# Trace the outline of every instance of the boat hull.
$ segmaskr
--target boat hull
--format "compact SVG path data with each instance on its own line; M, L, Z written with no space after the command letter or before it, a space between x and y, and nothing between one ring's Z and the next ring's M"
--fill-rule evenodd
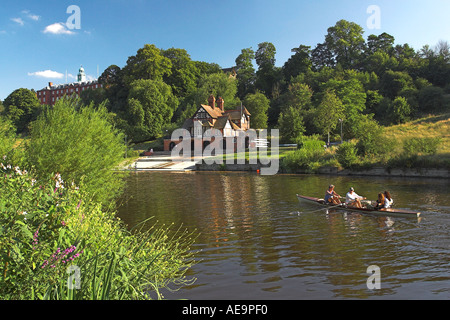
M377 210L372 209L368 208L362 208L348 207L344 204L340 205L326 204L324 200L317 198L304 196L297 194L298 201L302 203L306 203L318 205L328 209L349 211L369 214L380 215L391 215L400 216L419 217L421 213L413 211L401 209L393 208L384 208Z

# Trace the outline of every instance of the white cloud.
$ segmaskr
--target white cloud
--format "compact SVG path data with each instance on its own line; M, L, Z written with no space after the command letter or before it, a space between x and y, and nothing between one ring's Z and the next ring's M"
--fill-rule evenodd
M33 76L47 78L53 78L62 79L64 76L64 74L54 71L50 70L46 70L44 71L39 71L31 73L28 73L29 76Z
M39 15L36 15L32 13L28 10L23 10L22 13L26 15L29 19L36 21L37 21L41 18L40 17Z
M70 35L75 33L67 29L66 25L63 23L55 23L50 25L49 25L44 29L43 33L60 34L66 34Z
M17 23L22 26L24 25L24 20L23 22L22 18L11 18L11 20Z

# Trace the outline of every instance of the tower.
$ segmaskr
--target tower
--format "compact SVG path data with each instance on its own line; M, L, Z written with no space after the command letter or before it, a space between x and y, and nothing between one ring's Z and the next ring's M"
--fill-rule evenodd
M86 82L86 75L83 67L81 66L78 73L77 77L77 81L80 82Z

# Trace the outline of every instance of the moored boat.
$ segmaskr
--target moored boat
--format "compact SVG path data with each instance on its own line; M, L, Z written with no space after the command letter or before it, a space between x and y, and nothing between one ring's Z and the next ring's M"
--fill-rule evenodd
M394 208L387 208L377 209L369 208L365 207L361 208L347 206L343 203L338 205L332 204L327 204L323 199L312 197L304 196L297 194L297 199L298 197L299 202L304 203L315 204L324 207L324 208L340 210L360 212L363 213L368 213L378 215L393 215L404 216L419 217L421 213L419 212L402 209Z

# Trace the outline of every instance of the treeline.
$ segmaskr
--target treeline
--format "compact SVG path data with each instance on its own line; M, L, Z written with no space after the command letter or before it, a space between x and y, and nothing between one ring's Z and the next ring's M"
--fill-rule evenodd
M360 136L361 123L370 126L397 124L426 114L445 112L449 107L447 96L450 92L450 45L442 40L433 48L427 45L417 51L406 44L396 44L394 36L384 33L363 38L363 28L355 23L340 19L335 26L329 28L324 40L313 48L303 45L292 49L292 56L280 67L276 66L276 47L270 42L259 43L257 49L243 48L235 61L234 72L226 72L217 64L192 60L186 49L160 49L150 43L146 45L133 56L129 57L125 66L110 65L99 78L102 89L84 91L81 96L83 103L105 104L108 110L114 114L115 125L126 133L134 142L150 140L167 134L174 128L182 125L185 119L193 115L201 103L206 103L210 94L224 98L226 108L234 108L243 103L252 115L252 128L280 128L283 142L299 142L304 135L318 135L325 140L329 135L333 141L341 138L341 127L344 140ZM22 115L19 107L14 105L8 97L4 103L6 112L19 128L36 114L25 109Z

